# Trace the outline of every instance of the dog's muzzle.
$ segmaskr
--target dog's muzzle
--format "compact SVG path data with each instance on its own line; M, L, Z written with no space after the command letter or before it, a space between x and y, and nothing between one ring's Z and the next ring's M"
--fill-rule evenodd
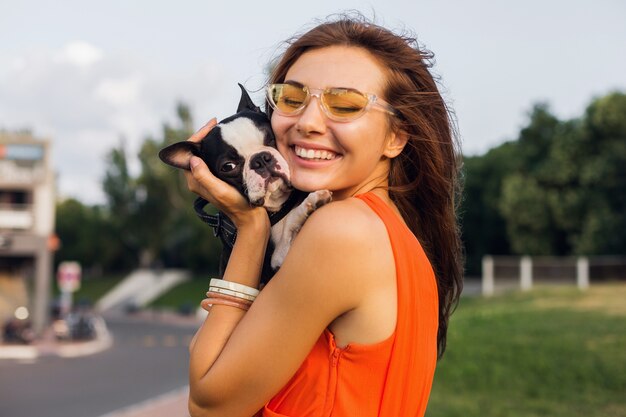
M250 159L250 169L257 173L257 174L263 178L267 178L272 175L277 175L277 170L276 166L278 162L272 153L267 151L263 151L256 154Z
M277 150L273 148L266 148L249 157L244 175L249 201L256 206L263 206L270 211L277 211L289 196L291 189L289 171L287 163Z

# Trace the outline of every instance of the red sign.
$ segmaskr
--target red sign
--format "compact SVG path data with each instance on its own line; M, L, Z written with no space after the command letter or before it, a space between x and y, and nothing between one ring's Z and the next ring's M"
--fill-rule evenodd
M57 275L57 282L59 289L63 292L75 292L80 288L80 284L82 271L81 265L77 262L63 262L59 264Z

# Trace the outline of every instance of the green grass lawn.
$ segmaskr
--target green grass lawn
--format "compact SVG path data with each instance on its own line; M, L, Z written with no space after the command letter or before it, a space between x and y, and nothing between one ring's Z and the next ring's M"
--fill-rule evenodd
M204 299L209 286L209 278L204 276L202 277L194 278L178 285L149 304L148 308L160 308L177 310L184 306L192 306L194 309L200 306L200 302Z
M626 417L626 284L596 284L584 293L573 287L541 287L527 293L511 293L491 298L463 298L451 321L447 351L438 365L426 417ZM208 278L196 278L179 285L153 302L149 307L178 310L185 305L198 306L208 287ZM108 277L85 281L74 299L88 298L94 301L115 285L122 277Z
M447 350L437 369L427 417L535 417L562 416L609 417L626 416L626 284L599 284L582 293L574 287L538 288L528 293L513 293L492 298L463 298L451 321Z
M125 275L108 275L100 277L83 279L81 282L81 288L73 294L73 298L74 302L82 300L88 301L92 304L94 304L103 296L123 279L125 278ZM55 282L53 289L53 294L56 298L59 294L59 289Z

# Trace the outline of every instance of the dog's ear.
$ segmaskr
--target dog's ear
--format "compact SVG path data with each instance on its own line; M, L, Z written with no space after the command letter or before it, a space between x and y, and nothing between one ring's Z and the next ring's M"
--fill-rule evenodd
M182 141L168 146L160 151L158 155L163 162L174 167L183 169L190 170L190 165L189 163L192 156L196 156L200 157L200 142Z
M250 111L261 113L261 109L254 104L243 85L239 83L238 85L241 89L242 93L240 101L237 109L237 113L238 113L244 110L252 110Z

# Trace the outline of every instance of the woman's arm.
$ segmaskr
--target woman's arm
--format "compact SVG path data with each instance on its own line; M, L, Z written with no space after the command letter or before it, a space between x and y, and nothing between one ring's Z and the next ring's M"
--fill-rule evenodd
M245 312L240 309L227 306L221 306L215 305L206 320L196 334L190 346L191 359L190 370L190 377L200 377L208 370L223 347L232 331ZM260 218L258 224L251 224L246 227L238 229L238 235L231 254L233 262L229 262L226 268L223 279L252 287L257 289L264 257L265 249L269 234L269 227L264 224L265 219ZM201 355L194 355L196 344L204 346ZM208 339L212 343L207 343Z
M257 289L270 229L269 219L264 209L251 207L239 192L213 175L201 158L192 157L190 161L191 172L185 173L189 189L198 194L227 214L237 227L238 235L231 254L232 262L228 262L223 279L256 288ZM244 311L234 307L216 305L190 343L190 381L201 380L212 366L239 320L243 317ZM195 142L201 141L218 122L212 118L208 123L188 139Z
M191 173L186 173L189 188L225 212L238 228L238 235L232 250L229 262L224 273L223 279L256 288L259 284L259 279L270 229L269 219L264 209L251 207L236 190L213 176L203 161L195 157L190 161ZM190 345L190 365L189 376L192 392L198 383L209 378L208 373L224 347L234 329L242 318L245 311L235 307L215 305L203 324L196 333ZM193 417L207 415L196 403L192 394L189 403L189 409ZM215 125L212 120L189 140L199 140Z
M371 237L371 220L355 213L354 204L363 204L345 201L328 205L315 212L307 221L296 239L280 270L259 295L247 313L228 306L214 306L200 332L191 353L190 386L190 411L193 416L251 416L289 381L324 330L334 319L359 306L367 293L367 289L379 276L381 269L376 254L376 240ZM231 255L229 267L246 262L242 251Z

